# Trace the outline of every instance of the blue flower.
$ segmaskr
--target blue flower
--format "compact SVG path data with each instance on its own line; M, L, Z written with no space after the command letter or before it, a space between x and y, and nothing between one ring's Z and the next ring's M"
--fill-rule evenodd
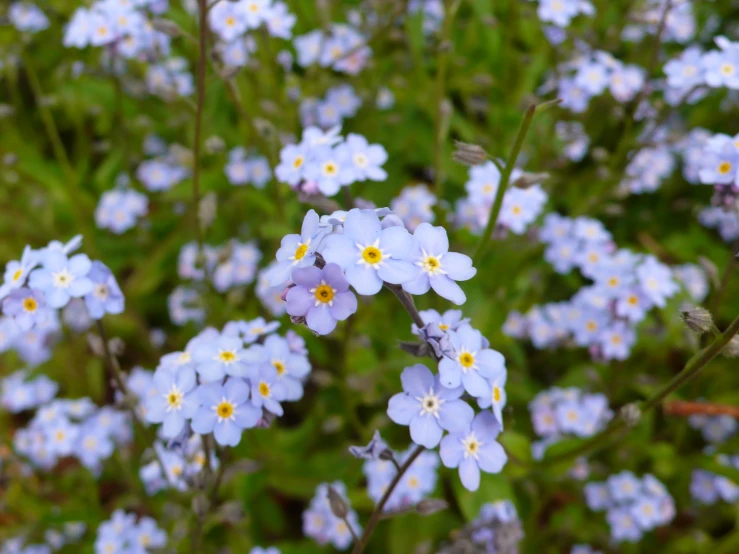
M287 235L282 239L281 246L276 254L277 264L266 274L266 278L273 287L283 284L289 279L294 268L308 267L314 265L315 259L315 253L320 246L324 236L331 228L319 227L319 218L315 210L309 210L304 219L300 235L295 234Z
M337 147L341 152L341 157L350 160L354 173L354 179L357 181L364 181L368 179L375 181L385 181L387 178L387 173L381 166L388 160L388 155L384 147L378 144L369 144L366 138L358 134L350 133L346 138L345 143Z
M166 368L160 368L155 371L153 379L157 389L157 394L148 397L145 404L146 414L146 420L155 423L163 423L162 434L165 438L172 438L178 435L186 424L186 420L191 418L198 406L194 392L197 382L195 372L191 367L183 367L177 370Z
M460 398L464 390L460 387L451 389L442 386L438 375L434 376L428 368L420 364L404 368L401 377L404 392L396 394L390 399L387 412L389 417L396 423L409 426L412 440L417 444L430 448L435 447L441 439L444 430L452 432L463 430L472 420L474 413L471 407Z
M79 254L69 258L61 251L53 250L47 252L42 259L42 267L32 271L29 278L30 287L44 292L47 304L52 308L60 308L67 304L71 297L81 298L93 290L93 282L87 277L92 265L87 255Z
M280 380L277 369L271 365L263 364L259 368L254 376L250 378L251 384L251 391L252 401L255 406L265 409L279 416L283 415L283 411L280 402L286 399L287 393L287 388L284 382Z
M29 289L25 288L14 289L2 302L3 313L11 317L20 331L28 331L38 322L43 322L50 316L49 312L45 307L43 296L39 291Z
M479 408L488 408L492 407L492 411L503 430L503 421L502 410L506 407L507 397L505 387L507 376L507 372L501 372L494 378L490 380L491 392L490 396L477 398Z
M349 157L349 153L337 147L333 148L325 144L313 147L310 160L305 168L305 178L315 182L320 192L326 196L334 196L342 186L347 186L356 180L354 167Z
M322 254L327 262L339 264L345 271L347 280L359 294L372 295L380 291L383 281L393 284L402 284L410 281L418 275L418 270L408 260L408 256L413 248L414 240L405 228L394 226L383 229L375 211L354 209L349 212L344 222L344 233L330 235L326 240Z
M639 494L641 489L641 482L631 471L623 471L619 473L611 476L607 480L608 489L612 498L617 502L636 499Z
M403 289L415 295L425 294L431 287L439 295L458 305L464 304L466 298L465 294L455 281L464 281L470 279L476 274L476 269L472 265L472 261L468 256L453 252L449 252L449 243L446 230L442 227L434 227L428 223L421 223L415 230L413 236L417 239L406 258L414 263L420 270L415 279L403 283Z
M38 258L28 245L24 250L20 261L11 261L6 264L6 268L4 274L4 283L0 287L0 300L4 297L11 291L20 287L25 283L26 279L31 271L38 263Z
M440 453L443 464L447 467L453 468L458 467L462 484L469 490L474 491L479 488L480 478L480 470L489 473L499 473L507 462L507 456L502 446L496 440L501 428L493 413L485 411L478 414L467 428L460 432L449 433L441 442Z
M452 347L439 362L439 372L442 384L446 387L454 388L462 385L469 394L476 397L487 397L491 395L491 386L489 380L497 379L506 373L504 357L497 351L487 348L481 333L468 325L463 325L456 331L447 332Z
M282 382L285 388L285 400L292 401L299 400L303 395L303 382L311 370L311 365L306 355L293 354L290 350L289 343L285 338L275 335L271 335L264 340L264 345L257 345L253 348L263 350L262 357L267 361L263 362L274 367L277 373L278 380Z
M102 263L98 261L94 261L88 274L88 278L93 282L93 290L85 296L84 299L91 318L96 319L102 318L105 313L118 314L122 313L124 309L124 297L112 272Z
M246 382L241 379L229 378L223 386L219 383L208 383L199 386L196 393L200 406L192 417L191 427L196 433L203 434L213 432L217 443L224 446L234 446L239 443L243 429L255 427L262 415L262 410L249 400L249 388Z
M248 363L254 363L261 360L256 351L243 349L243 344L241 338L225 335L221 335L211 340L201 340L192 348L192 357L196 364L196 369L201 378L207 381L222 379L226 375L245 377L248 373Z

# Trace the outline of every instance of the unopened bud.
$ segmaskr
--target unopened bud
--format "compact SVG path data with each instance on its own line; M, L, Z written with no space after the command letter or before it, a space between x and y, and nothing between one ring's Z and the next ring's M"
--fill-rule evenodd
M638 424L641 418L641 411L639 407L636 403L632 403L626 405L621 408L620 412L620 416L629 427L632 427Z
M198 218L203 229L210 227L215 220L217 213L217 195L213 192L209 192L201 199L198 208Z
M156 18L152 21L152 25L155 30L160 32L170 37L177 37L182 34L182 30L175 22L168 19Z
M201 493L195 496L192 501L192 509L195 514L199 517L204 517L207 513L210 507L210 503L207 498L205 494Z
M425 343L418 342L400 341L399 346L401 350L412 355L416 357L426 357L429 353L429 346Z
M711 313L703 307L699 306L688 310L681 312L681 317L690 330L700 335L713 329L714 325Z
M453 153L453 160L459 163L470 166L480 165L486 161L488 157L487 153L480 145L466 143L459 141L454 141L455 149Z
M330 485L328 488L328 498L330 507L333 515L343 520L348 514L349 508L346 502L338 492Z
M420 501L416 506L416 512L421 515L427 516L438 512L444 510L448 508L448 504L445 500L437 498L428 498Z
M547 173L532 173L524 172L521 176L514 181L513 185L518 188L527 189L549 178L551 176Z
M314 253L315 257L314 266L319 267L317 268L322 269L324 268L326 264L325 260L321 254L319 253Z
M721 354L726 357L739 357L739 336L734 336L724 348L722 349Z

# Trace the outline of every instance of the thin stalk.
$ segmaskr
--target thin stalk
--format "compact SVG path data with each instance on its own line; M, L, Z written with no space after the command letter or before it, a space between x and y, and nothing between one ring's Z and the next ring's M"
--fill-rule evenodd
M696 377L711 360L715 358L739 331L739 317L737 317L724 332L715 338L713 342L704 349L696 353L686 364L682 370L656 393L639 406L641 413L643 414L659 405L664 399L679 388L685 383ZM545 459L541 465L548 465L569 460L584 455L593 453L615 438L623 430L628 429L629 425L623 418L616 419L605 429L581 445L571 450Z
M461 0L444 0L444 16L437 58L437 69L435 77L435 87L434 100L435 104L434 133L434 190L438 199L443 201L444 189L444 179L442 173L443 151L444 141L448 131L448 116L445 112L444 106L446 81L449 62L449 55L453 47L452 38L453 21Z
M411 295L401 288L403 287L399 285L393 285L388 283L384 283L385 287L392 291L399 300L411 317L416 326L420 328L426 325L417 309Z
M351 554L360 554L365 549L374 530L377 524L381 519L384 507L405 473L416 459L425 449L423 446L417 446L405 462L401 466L382 497L371 514L366 527L363 532L359 540L355 542Z
M477 266L492 237L502 206L504 195L508 187L511 175L523 145L525 139L537 110L536 105L532 104L527 109L522 120L515 138L514 143L503 170L489 218L488 222L479 242L473 258L473 265Z
M97 327L102 343L105 360L114 379L119 389L125 397L129 397L130 394L124 380L122 371L117 359L110 350L107 335L102 320L96 320ZM165 465L154 445L153 440L147 438L147 442L151 443L154 456L157 461L163 476L167 483L171 485ZM134 408L130 406L128 406L135 424L139 426L144 435L148 435L148 430L139 418Z
M198 0L199 8L199 55L197 69L195 126L193 144L193 173L192 177L193 187L193 209L195 221L195 231L199 254L203 249L203 237L199 213L200 199L200 163L202 124L202 116L205 97L205 72L207 61L207 0Z
M37 108L41 117L55 157L65 174L72 184L77 185L76 175L68 157L53 117L48 107L43 100L44 95L41 86L40 82L30 55L23 54L23 59L27 77L35 99Z
M354 542L356 543L360 540L355 530L349 521L347 516L344 516L342 519L347 527L349 531L352 536Z
M739 406L710 403L708 402L696 402L675 400L666 403L663 407L663 411L666 415L679 416L704 415L710 416L727 415L739 419Z

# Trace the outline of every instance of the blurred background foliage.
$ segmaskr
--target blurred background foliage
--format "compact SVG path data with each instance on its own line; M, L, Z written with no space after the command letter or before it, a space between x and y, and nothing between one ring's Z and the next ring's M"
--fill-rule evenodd
M372 39L372 66L353 78L311 68L286 75L273 59L277 46L261 35L255 61L233 77L247 115L239 113L222 78L208 68L203 136L223 138L226 149L205 149L201 159L202 192L217 195L217 217L205 232L205 243L219 245L231 238L256 239L267 263L283 235L297 231L306 209L287 186L272 182L263 190L231 186L222 173L230 147L251 146L274 161L278 151L278 134L300 134L298 103L287 96L287 87L299 86L303 96L321 96L330 85L348 81L365 101L358 114L344 125L343 133L356 131L389 150L387 182L356 184L352 194L386 206L407 184L444 182L444 209L464 192L467 168L451 160L452 138L479 144L496 156L506 156L524 110L547 75L565 54L545 40L533 3L510 0L463 0L446 39L423 34L421 16L410 16ZM92 211L120 172L132 173L142 159L143 138L152 132L183 147L183 156L192 156L193 103L180 97L168 103L150 95L129 93L143 78L145 68L134 63L118 78L101 68L98 49L75 50L61 47L62 28L79 1L49 0L37 2L52 20L51 28L29 40L8 25L0 27L0 53L5 63L0 74L0 159L11 154L18 160L0 171L0 260L17 259L23 247L84 234L84 252L107 263L117 277L127 298L125 313L105 318L109 333L125 341L122 366L154 368L163 353L181 349L199 329L192 323L178 329L169 322L166 298L180 282L176 270L179 249L195 237L191 179L151 198L146 223L120 236L96 228ZM612 408L647 397L680 369L699 344L680 322L681 294L638 326L638 342L628 361L595 364L584 349L537 350L500 332L508 312L570 297L586 281L577 273L560 277L543 258L543 246L527 234L493 241L474 279L464 284L468 299L463 312L506 358L509 374L504 445L515 457L500 475L485 475L478 493L464 491L454 471L442 469L436 495L448 499L451 509L426 517L405 515L380 524L368 552L405 554L422 545L436 545L477 514L482 503L507 498L516 504L527 534L520 551L535 553L567 552L574 542L589 542L611 552L739 552L736 506L722 504L697 510L688 491L691 470L711 462L700 453L704 442L685 420L653 412L621 440L592 459L594 478L624 469L653 473L669 487L679 509L675 521L633 545L609 547L605 519L585 506L581 484L567 477L568 465L531 464L532 430L526 403L549 386L574 386L607 394ZM388 397L399 390L399 371L416 360L398 349L397 342L411 338L409 317L389 293L361 299L358 313L329 337L315 338L302 327L314 369L305 397L270 428L250 430L229 458L254 460L259 469L235 476L224 489L225 499L243 508L244 518L234 525L216 514L204 526L208 553L223 545L238 553L255 544L275 544L286 554L330 551L301 536L301 513L319 483L338 479L346 482L352 504L365 519L373 505L365 491L360 462L348 456L347 445L364 444L378 427L393 447L404 449L409 440L407 430L391 425L385 413ZM550 197L546 210L601 219L619 246L650 253L671 264L701 261L714 271L714 289L731 260L731 247L696 222L696 210L710 199L710 187L691 187L676 170L656 193L620 197L615 189L624 165L606 170L623 142L634 139L639 127L626 124L628 108L603 95L578 117L556 107L537 117L524 146L522 168L552 174L544 185ZM180 545L186 545L190 500L179 492L143 497L137 482L143 436L132 449L117 452L98 479L74 463L0 484L0 538L70 519L84 520L92 531L116 506L154 516L166 530L180 530ZM98 404L105 401L104 365L90 353L85 337L70 334L56 345L52 359L37 369L61 383L60 397L91 396ZM652 52L651 37L638 44L619 39L632 0L598 1L594 18L574 21L571 33L627 62L647 66ZM720 358L676 396L739 404L735 361ZM250 287L221 295L207 289L207 324L219 327L230 319L270 318ZM726 92L718 91L699 105L678 109L687 126L735 134L739 105L721 106ZM579 163L562 162L553 124L561 119L582 121L600 160L589 155ZM287 2L298 17L295 35L341 19L358 1ZM739 283L731 278L718 306L707 300L721 329L737 314ZM721 20L717 35L736 22L733 2L698 2L695 6L699 22L712 15ZM449 131L438 151L435 145L439 93L450 102ZM195 36L197 22L174 0L167 16ZM0 412L0 439L5 446L24 418ZM472 254L478 238L463 230L451 233L452 249ZM395 108L381 113L372 107L380 86L388 86L396 95ZM180 37L172 47L195 67L196 45ZM24 365L13 353L0 356L0 373L5 376ZM418 308L448 309L446 302L435 296L417 297ZM167 332L163 348L153 348L148 333L157 327ZM397 9L396 1L372 2L381 16ZM661 61L678 51L680 46L662 45ZM441 90L436 78L441 63L449 64ZM721 446L721 451L736 452L738 436ZM55 149L51 127L56 127L62 144ZM90 542L69 552L92 552ZM87 70L75 77L74 65L81 62Z

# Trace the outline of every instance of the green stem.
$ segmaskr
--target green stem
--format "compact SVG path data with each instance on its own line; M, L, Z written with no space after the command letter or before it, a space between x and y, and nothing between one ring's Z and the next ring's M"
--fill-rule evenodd
M197 67L197 92L193 152L193 173L192 177L193 185L193 209L195 221L195 230L199 254L202 250L203 242L203 235L200 222L199 208L200 204L200 162L202 123L202 115L205 97L205 70L207 62L207 23L206 18L208 9L206 0L199 0L199 55Z
M492 237L502 206L504 196L509 184L511 174L514 168L527 134L537 110L536 105L532 104L527 109L522 120L515 138L514 143L503 170L489 218L488 222L479 242L473 258L473 265L477 266Z
M416 459L425 449L423 446L417 446L406 461L402 464L377 505L370 516L366 527L359 540L355 544L351 554L360 554L365 549L374 530L377 524L381 519L384 507L405 473Z
M667 396L698 375L709 362L716 357L739 331L739 317L737 317L723 333L704 349L696 353L686 364L682 370L656 393L639 406L641 413L643 414L659 405ZM583 455L594 453L616 437L622 431L629 427L625 419L619 418L611 423L608 427L579 446L571 450L545 459L541 464L548 465L574 459Z
M23 54L23 59L26 70L27 77L35 99L36 105L41 117L55 157L65 173L70 182L76 186L77 182L75 172L70 162L66 152L53 117L48 107L44 101L44 96L39 79L30 55Z

